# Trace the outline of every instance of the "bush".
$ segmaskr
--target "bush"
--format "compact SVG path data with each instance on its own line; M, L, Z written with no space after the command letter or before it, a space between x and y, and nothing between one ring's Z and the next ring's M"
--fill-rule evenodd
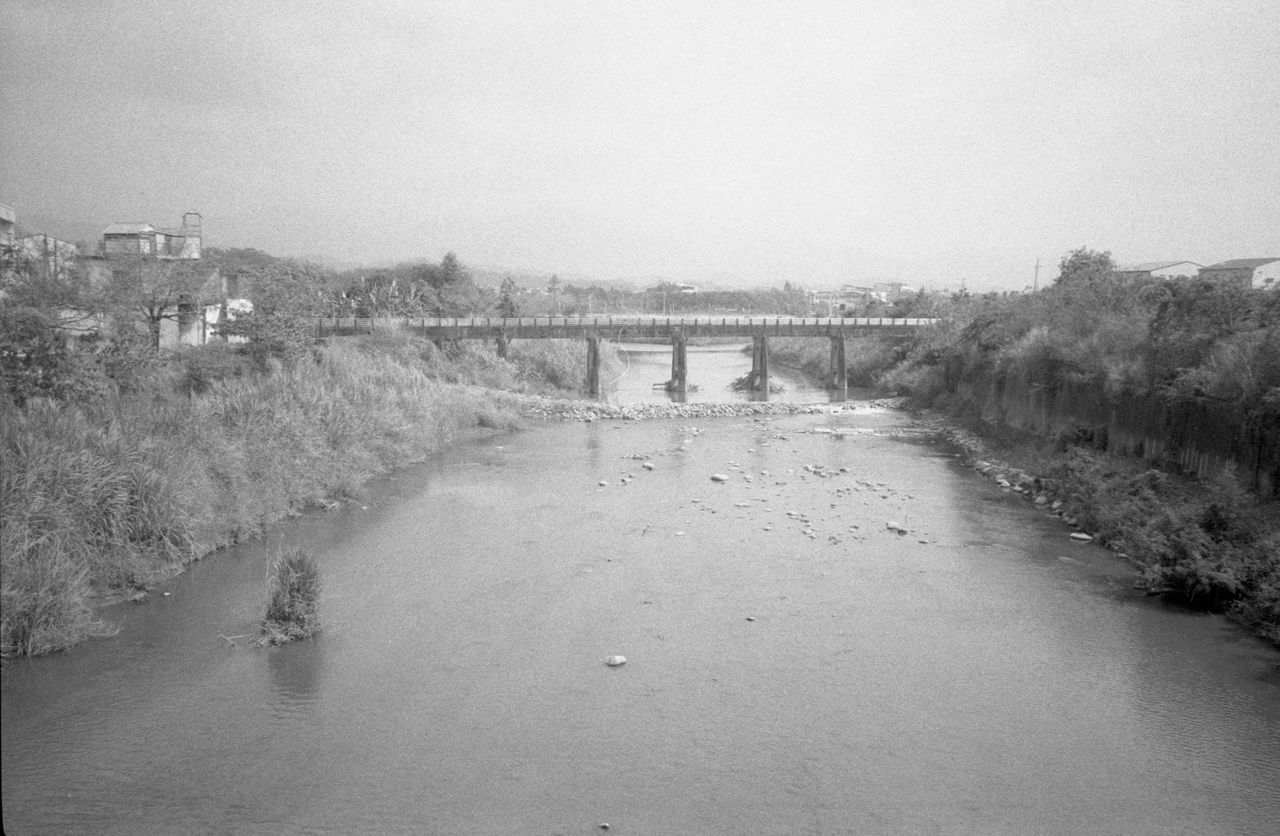
M318 568L314 560L304 552L296 550L276 553L269 562L267 576L267 598L266 613L260 629L261 643L273 645L310 638L319 633L320 625L318 607L321 585Z
M186 395L201 394L207 391L214 382L244 375L250 372L248 360L233 346L219 342L213 342L204 346L184 348L174 356L174 364L177 370L176 390Z
M0 306L0 397L6 397L21 407L28 399L45 397L71 401L92 399L106 393L109 385L96 374L91 357L84 357L68 349L66 339L55 314L33 308Z

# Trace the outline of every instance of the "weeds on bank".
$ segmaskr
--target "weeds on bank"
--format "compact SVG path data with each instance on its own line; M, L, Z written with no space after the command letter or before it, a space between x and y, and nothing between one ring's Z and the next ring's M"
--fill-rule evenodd
M89 603L92 594L142 589L211 550L257 534L268 523L354 491L371 476L422 459L471 427L513 427L517 414L482 393L433 381L419 365L407 365L397 357L340 343L289 365L269 361L262 371L240 373L223 357L204 365L193 386L187 352L175 359L171 376L143 392L75 404L32 397L23 407L0 398L0 646L5 654L36 654L67 647L97 630Z
M1210 480L1199 480L1152 468L1138 459L1112 456L1100 451L1078 447L1057 450L1025 441L998 449L997 454L1038 474L1048 489L1064 501L1067 513L1099 542L1128 557L1140 567L1142 586L1174 603L1195 609L1226 613L1272 643L1280 645L1280 503L1262 501L1241 486L1231 468Z
M314 637L320 630L318 606L321 589L319 571L314 559L297 549L276 553L269 563L267 575L267 600L265 616L260 626L260 645L276 645Z

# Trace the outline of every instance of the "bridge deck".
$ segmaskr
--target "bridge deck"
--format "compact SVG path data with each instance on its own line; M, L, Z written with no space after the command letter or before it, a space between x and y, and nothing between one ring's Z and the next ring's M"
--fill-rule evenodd
M700 316L686 317L602 316L598 317L444 318L322 318L317 321L317 335L321 337L367 334L383 329L401 328L416 335L432 339L529 339L599 337L613 340L711 336L842 336L875 335L907 336L937 321L924 318L813 318L770 316L754 317L728 317Z

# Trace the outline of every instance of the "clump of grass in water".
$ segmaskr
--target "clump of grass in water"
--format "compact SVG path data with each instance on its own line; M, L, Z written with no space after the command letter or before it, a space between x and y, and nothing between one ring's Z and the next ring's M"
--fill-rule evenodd
M270 561L267 577L268 596L266 614L260 628L260 644L276 645L312 637L319 632L318 602L321 586L318 568L314 560L300 549L276 554Z

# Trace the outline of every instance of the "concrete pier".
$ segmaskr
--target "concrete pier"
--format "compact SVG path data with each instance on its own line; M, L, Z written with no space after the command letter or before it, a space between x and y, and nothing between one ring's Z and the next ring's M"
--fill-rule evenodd
M830 338L830 372L831 376L830 387L839 391L842 396L847 396L848 385L845 338L841 335L837 335Z
M587 349L587 374L586 387L590 396L597 397L601 394L600 379L600 337L589 333L586 337Z
M769 392L768 347L768 337L761 335L753 335L752 368L749 383L751 389L758 391Z
M672 356L671 375L667 389L675 391L684 391L687 384L687 339L683 333L679 332L672 335Z

